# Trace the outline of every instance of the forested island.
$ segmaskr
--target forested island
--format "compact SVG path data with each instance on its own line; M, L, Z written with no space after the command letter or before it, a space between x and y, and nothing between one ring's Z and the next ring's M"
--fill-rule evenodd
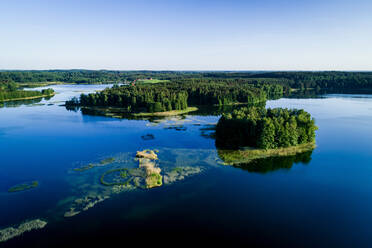
M276 109L267 109L260 107L245 107L224 115L220 118L216 127L216 146L219 150L219 155L225 162L235 164L243 163L256 158L262 158L270 156L284 156L293 155L314 149L315 147L315 132L317 128L314 120L309 113L303 110L275 108Z
M55 93L53 89L45 89L40 91L22 90L18 89L17 84L13 83L2 83L4 84L0 84L0 102L11 101L23 100L40 98L45 97L53 96Z
M137 84L118 86L106 89L100 92L86 95L82 94L79 99L75 98L66 102L66 107L70 108L75 106L82 107L96 107L119 108L128 113L154 113L174 111L182 111L177 113L182 113L189 108L190 105L196 106L203 105L214 105L255 104L265 102L267 98L273 95L283 95L283 88L279 85L270 85L262 84L258 86L234 80L219 80L215 81L203 80L187 80L153 84Z

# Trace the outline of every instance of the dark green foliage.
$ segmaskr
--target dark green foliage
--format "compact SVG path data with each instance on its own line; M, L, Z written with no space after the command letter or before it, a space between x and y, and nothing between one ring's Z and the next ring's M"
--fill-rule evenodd
M73 105L88 106L115 107L126 108L130 112L161 112L173 110L182 110L187 109L187 92L180 90L175 87L167 87L167 84L163 85L156 84L156 85L123 86L119 87L108 88L103 91L98 93L85 95L83 93L80 97L80 101L76 98L66 102L66 106L75 106Z
M0 101L6 101L16 99L28 98L37 97L49 96L54 94L54 90L52 89L44 89L46 90L39 91L35 91L15 90L0 90Z
M17 89L18 88L16 83L10 82L1 82L0 80L0 92L3 91L16 91Z
M286 94L290 94L290 87L302 91L313 90L317 92L330 92L341 93L351 91L372 89L372 72L348 72L330 71L308 72L268 72L264 73L250 72L212 72L182 71L114 71L102 70L98 71L92 70L42 70L40 71L0 71L0 90L3 84L22 83L26 83L30 85L42 82L60 82L84 84L89 83L112 83L130 81L138 79L153 78L164 80L169 80L173 82L186 80L191 81L201 80L216 83L223 81L235 81L240 83L244 82L255 86L270 85L279 85L283 87ZM268 92L265 88L268 98L276 98L280 93L280 88L270 88ZM14 90L16 85L9 85Z
M246 146L264 149L273 149L294 146L315 141L315 130L317 130L315 122L307 112L303 110L293 110L277 108L273 109L269 109L253 107L245 107L238 110L234 110L231 114L224 114L220 119L216 128L216 146L222 148L237 148Z
M370 91L372 88L372 72L344 72L330 71L328 72L273 72L251 75L251 77L254 77L270 79L278 79L285 80L281 84L286 86L304 91L311 89L317 92L321 92L322 90L329 93L333 92L338 93L349 92L353 92L357 90L369 89Z
M227 105L241 103L253 104L266 101L267 95L263 89L260 89L261 85L255 85L254 82L250 82L246 80L232 79L183 79L181 80L176 80L172 81L177 88L187 91L189 96L188 103L191 105Z
M44 89L41 91L42 95L50 95L54 94L54 90L50 88L46 89Z
M167 83L159 83L155 85L147 85L115 86L110 89L106 89L99 93L85 95L81 95L79 100L75 98L66 102L66 106L84 106L117 107L126 108L128 112L161 112L175 110L182 110L187 109L188 105L227 105L239 103L245 103L254 104L266 101L266 91L280 92L281 86L268 86L262 85L256 86L235 80L218 80L214 81L208 80L185 80L178 80Z

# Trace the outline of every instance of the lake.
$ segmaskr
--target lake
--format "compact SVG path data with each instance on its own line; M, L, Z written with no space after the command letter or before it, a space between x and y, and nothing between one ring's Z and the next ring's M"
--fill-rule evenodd
M308 99L281 99L267 102L267 107L303 108L313 115L319 128L316 139L317 149L301 158L279 158L262 160L240 167L224 166L218 155L210 128L218 121L219 116L201 115L189 115L161 120L129 120L98 116L84 115L79 111L68 111L61 105L71 97L105 88L101 85L59 85L51 87L59 94L49 99L24 103L8 103L0 109L0 228L17 225L27 220L39 218L47 220L48 224L45 228L27 233L1 244L7 247L45 247L94 244L108 245L116 242L168 246L183 244L229 244L241 244L253 246L294 247L372 247L372 203L372 95L326 95L320 98ZM157 149L159 158L158 165L169 180L163 186L150 189L115 190L100 184L100 176L106 171L117 168L136 168L138 161L133 160L137 150ZM8 193L8 189L17 184L35 180L40 181L37 188L21 192ZM85 171L74 170L90 163L98 166ZM185 173L172 178L175 168L185 168ZM100 161L109 158L115 159L114 163L100 166ZM80 213L70 217L65 217L72 207ZM85 210L79 204L83 201L90 205Z

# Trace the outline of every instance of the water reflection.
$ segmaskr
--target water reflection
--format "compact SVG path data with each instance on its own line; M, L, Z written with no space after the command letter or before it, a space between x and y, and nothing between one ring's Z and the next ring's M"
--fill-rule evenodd
M18 107L24 105L29 105L33 106L38 105L45 105L40 102L44 99L42 98L38 98L36 99L20 100L14 101L0 102L0 108L5 107ZM46 97L45 100L49 100L52 97L48 97L48 99Z
M292 156L280 157L273 157L261 159L257 159L250 161L252 162L236 165L233 166L249 172L260 173L267 173L272 172L278 170L290 170L294 164L298 164L301 163L305 165L309 164L312 158L311 158L313 151L310 151Z

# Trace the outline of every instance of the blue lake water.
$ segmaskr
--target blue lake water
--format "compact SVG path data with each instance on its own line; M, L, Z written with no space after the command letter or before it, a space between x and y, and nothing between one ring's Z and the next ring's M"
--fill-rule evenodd
M282 99L268 102L267 107L303 108L312 114L319 128L316 139L317 147L306 162L293 163L279 159L272 161L256 161L255 170L221 165L213 139L203 134L208 127L218 121L219 116L190 115L153 122L145 120L128 120L97 116L82 115L80 111L67 111L61 104L73 96L102 89L107 86L92 85L78 86L52 86L58 94L52 98L36 103L0 108L0 229L32 219L39 218L48 220L48 224L44 229L27 233L2 244L11 247L26 247L84 244L91 242L106 244L117 241L139 240L143 235L160 245L201 242L207 244L245 244L253 246L296 247L372 247L372 203L372 95L329 95L315 99ZM121 158L121 163L113 166L135 166L133 159L136 151L145 149L159 149L159 165L165 173L167 166L189 166L202 168L202 172L161 187L110 194L110 198L69 219L63 216L72 200L99 190L100 194L105 190L99 183L99 175L110 167L94 168L86 173L73 173L73 168L109 157ZM40 184L38 188L18 193L7 193L8 188L16 184L37 179ZM273 170L259 171L266 163L271 163Z

